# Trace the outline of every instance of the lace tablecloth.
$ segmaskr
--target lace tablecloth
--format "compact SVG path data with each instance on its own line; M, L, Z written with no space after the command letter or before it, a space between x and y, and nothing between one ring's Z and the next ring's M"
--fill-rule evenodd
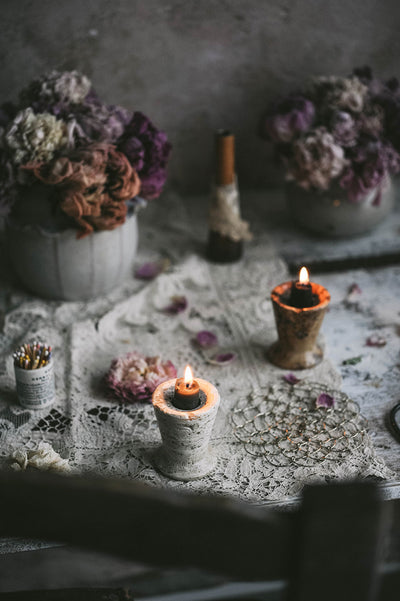
M137 263L162 256L171 258L171 268L151 282L145 283L133 278L111 295L84 303L45 302L18 291L8 280L4 271L1 300L4 311L4 325L0 340L0 459L4 463L16 447L34 448L42 440L50 443L79 472L92 472L141 480L157 486L217 494L228 494L260 503L284 499L297 493L306 482L356 476L390 478L392 473L376 455L370 438L364 430L361 443L352 447L337 461L329 457L312 465L290 462L273 465L263 453L253 454L237 433L237 425L232 417L243 405L254 406L271 391L287 402L294 390L281 379L284 372L268 363L264 353L276 336L269 294L274 286L288 278L287 267L264 235L248 246L245 259L234 265L219 266L209 264L202 257L197 244L201 235L177 196L171 196L164 209L168 211L168 224L155 224L151 210L142 220L141 245ZM151 405L138 404L128 405L107 398L102 381L111 359L131 350L138 350L149 355L157 354L172 361L180 372L190 362L195 374L215 384L220 392L222 401L214 431L213 444L218 460L216 471L206 478L188 483L170 481L152 468L151 453L161 441ZM17 405L11 352L21 342L34 339L47 340L53 345L57 380L57 401L50 409L37 412L28 411ZM193 344L194 335L202 329L217 333L221 349L237 353L237 361L225 366L211 365L206 355ZM341 377L326 358L318 367L301 373L313 397L312 381L339 390ZM172 317L160 311L174 295L186 295L189 308L183 313Z

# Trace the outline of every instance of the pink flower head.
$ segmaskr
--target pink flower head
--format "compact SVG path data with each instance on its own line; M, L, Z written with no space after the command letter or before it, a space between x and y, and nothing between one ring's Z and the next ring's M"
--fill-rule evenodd
M118 398L129 403L151 401L152 394L158 385L167 380L177 376L177 372L175 367L170 360L163 362L159 356L147 357L138 352L134 351L113 360L105 379L108 389Z

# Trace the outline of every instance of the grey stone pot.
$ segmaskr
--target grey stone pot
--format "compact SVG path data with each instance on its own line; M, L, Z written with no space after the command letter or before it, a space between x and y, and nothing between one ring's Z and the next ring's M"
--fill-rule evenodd
M307 191L292 183L288 184L286 188L286 197L287 207L290 214L300 225L314 232L332 237L342 237L360 235L372 229L377 225L392 211L394 204L394 192L391 180L388 176L381 186L381 190L377 188L368 193L362 202L356 204L348 201L346 192L337 183L327 191ZM375 203L376 197L381 192L380 203Z
M131 276L138 243L138 231L137 218L134 214L129 216L123 225L113 230L96 232L82 239L77 239L75 229L70 229L55 233L46 231L37 226L21 225L10 221L6 231L11 265L21 284L31 292L39 296L51 299L73 301L89 299L110 292Z

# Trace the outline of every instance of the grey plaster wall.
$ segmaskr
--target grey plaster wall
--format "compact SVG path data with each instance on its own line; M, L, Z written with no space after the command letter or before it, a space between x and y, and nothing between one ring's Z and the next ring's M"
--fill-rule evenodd
M277 177L276 168L271 161L268 147L256 137L257 120L269 99L302 83L307 76L326 73L346 74L356 65L369 64L383 75L400 74L400 3L395 0L99 0L0 0L0 101L11 98L33 77L53 68L78 69L86 73L106 100L143 110L161 127L168 131L175 148L170 169L170 183L184 191L201 191L208 187L211 175L212 134L216 128L231 128L237 136L237 168L241 186L261 187Z

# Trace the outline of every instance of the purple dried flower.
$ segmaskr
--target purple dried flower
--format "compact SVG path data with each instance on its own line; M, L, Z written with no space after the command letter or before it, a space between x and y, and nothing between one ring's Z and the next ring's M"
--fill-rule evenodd
M117 105L106 105L96 99L94 99L89 102L86 101L77 107L68 119L68 123L74 123L76 127L75 134L77 141L77 145L90 143L95 141L112 143L116 143L123 133L132 116L131 112Z
M187 297L183 296L177 295L171 298L172 303L163 308L163 312L170 315L176 315L186 310L188 305Z
M373 347L384 347L387 343L386 339L378 334L374 334L367 338L366 342L366 346Z
M209 331L204 330L199 332L198 332L195 339L197 344L199 347L204 349L211 348L217 345L218 341L218 340L217 336L213 333Z
M282 376L282 378L288 383L292 385L294 385L300 382L301 380L298 378L292 373L289 373Z
M292 95L282 101L269 112L263 119L261 125L261 136L276 142L285 143L289 142L296 136L306 131L311 127L315 114L315 109L313 103L305 97L298 95Z
M321 393L316 400L316 407L318 408L322 407L327 408L331 408L335 405L335 401L334 397L326 393Z
M158 130L148 118L142 112L135 112L118 143L118 149L124 153L128 158L132 165L138 173L142 183L141 194L145 199L152 199L158 197L166 180L166 167L169 155L172 147L163 131Z
M346 167L340 180L340 185L346 190L350 202L359 203L363 200L366 194L384 184L384 180L389 173L397 173L400 169L400 156L389 143L385 143L379 140L370 140L359 145L350 151L351 165Z
M160 356L147 357L138 352L131 352L124 356L113 360L105 379L107 387L115 396L124 401L129 403L138 401L141 402L151 401L152 394L158 385L167 380L177 376L177 371L171 361L162 362Z

